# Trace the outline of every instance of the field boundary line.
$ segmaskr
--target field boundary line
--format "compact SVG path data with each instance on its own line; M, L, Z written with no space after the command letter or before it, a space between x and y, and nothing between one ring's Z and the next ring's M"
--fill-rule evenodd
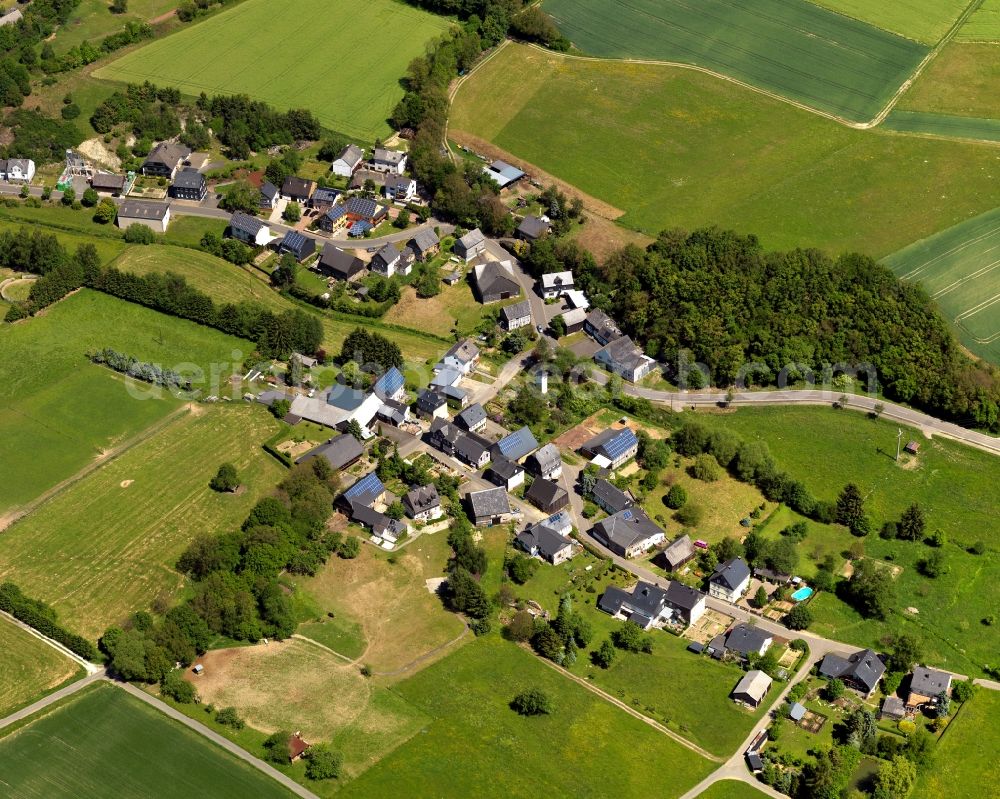
M345 665L352 665L356 663L358 659L352 659L321 643L311 638L297 633L294 633L289 637L309 643L345 661Z
M106 465L111 463L136 446L144 442L190 412L189 402L180 407L111 450L104 456L92 462L74 474L60 482L27 504L0 518L0 533L9 529L17 522L34 512L39 508L73 485Z
M462 640L469 632L469 628L463 617L463 630L457 637L425 652L399 668L387 671L372 671L373 676L396 676L410 671L417 666L429 660L441 652L453 646ZM365 651L360 657L367 653L367 647Z
M545 658L535 655L535 657L549 667L582 686L611 704L614 705L690 750L712 762L720 764L726 762L724 758L710 753L698 745L670 729L654 719L641 713L615 697L584 679L571 673Z
M300 784L228 739L199 722L189 717L157 698L128 683L115 681L104 677L112 684L148 705L167 717L179 722L224 750L270 777L303 799L319 799L319 797Z
M450 118L450 109L461 86L484 65L490 61L511 43L511 39L505 38L484 58L480 59L466 74L461 76L449 86L448 97L449 114L446 115L443 136L443 144L451 161L456 163L456 157L450 146L449 140Z
M0 719L0 730L41 712L58 702L105 678L105 671L102 667L96 672L73 682L66 686L49 694L41 699Z
M10 622L59 652L78 664L86 670L88 676L95 674L100 671L100 667L77 654L59 642L45 635L30 625L26 624L7 612L0 610L0 617Z

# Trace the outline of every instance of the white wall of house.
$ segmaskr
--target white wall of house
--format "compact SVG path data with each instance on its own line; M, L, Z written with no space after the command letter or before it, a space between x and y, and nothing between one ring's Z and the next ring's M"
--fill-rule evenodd
M709 592L712 597L718 598L731 603L736 603L746 591L749 585L749 576L734 590L730 591L724 586L715 582L711 582Z

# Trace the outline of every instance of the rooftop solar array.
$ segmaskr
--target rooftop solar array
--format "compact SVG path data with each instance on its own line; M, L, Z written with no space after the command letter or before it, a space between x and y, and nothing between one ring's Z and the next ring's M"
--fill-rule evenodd
M620 456L633 447L637 445L638 441L635 435L630 429L626 428L604 445L607 456L613 460Z
M531 431L528 427L524 427L502 438L497 444L502 454L510 460L516 460L524 456L537 449L538 445Z
M371 472L360 479L345 492L345 498L350 499L366 494L381 495L385 490L384 486L375 473Z
M397 367L392 367L382 375L375 384L374 389L375 393L387 396L391 396L397 392L404 384L404 377Z

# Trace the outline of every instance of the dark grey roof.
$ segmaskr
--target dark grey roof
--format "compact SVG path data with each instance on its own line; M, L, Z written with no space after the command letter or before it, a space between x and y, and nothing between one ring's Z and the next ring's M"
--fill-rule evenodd
M469 493L467 498L474 517L478 518L503 515L511 513L510 499L505 489L501 487L497 487Z
M530 300L525 300L505 307L501 311L501 316L508 324L516 320L531 316Z
M599 309L594 309L586 318L585 322L589 327L602 333L605 338L616 338L622 335L621 331L617 324L603 311Z
M528 552L535 550L544 557L550 559L567 547L572 547L572 542L541 523L531 526L517 535L516 539L519 545Z
M497 481L492 479L495 476L504 484L519 473L524 471L523 467L504 458L501 458L493 460L487 473L488 477L493 482Z
M632 499L624 492L619 489L606 479L600 478L595 483L592 493L595 498L600 500L600 504L614 512L624 510L630 507L634 504Z
M634 432L629 428L610 428L603 431L584 443L581 449L595 455L602 455L613 461L626 452L638 446L638 440Z
M676 539L664 549L663 556L672 569L691 559L695 554L693 543L688 535L684 534Z
M526 426L505 436L493 445L493 451L494 457L502 456L510 460L519 460L538 448L538 443L530 429Z
M474 279L481 297L507 293L515 296L520 294L520 284L515 280L512 272L505 266L499 262L489 262L484 264L477 264L473 271Z
M325 243L318 265L331 271L336 275L345 279L364 269L364 263L358 258L330 243Z
M478 463L482 461L484 454L489 450L489 445L487 441L474 434L463 432L456 441L454 446L457 454L464 460L470 463Z
M633 507L618 512L594 524L591 529L591 535L597 533L599 537L622 548L627 549L639 542L665 532L650 519L643 510L637 507Z
M441 503L439 495L436 486L431 484L411 489L404 497L403 502L404 506L410 511L411 515L415 515L439 507Z
M487 417L486 413L480 403L476 403L461 411L456 417L456 421L467 429L471 429L482 423Z
M535 471L539 474L549 473L562 466L561 455L559 449L555 444L550 443L543 446L534 453L527 459L526 463L530 470L533 466Z
M549 223L534 215L526 215L517 228L517 231L531 238L536 238L548 232L549 228Z
M762 646L774 637L756 627L742 623L735 626L727 635L725 641L726 649L745 655L751 652L759 652Z
M345 147L338 156L336 160L341 160L353 168L364 158L364 150L357 145L351 144Z
M414 250L421 253L425 252L440 243L440 239L432 228L424 228L416 233L409 243Z
M281 243L281 249L287 251L294 253L297 255L309 250L311 239L299 231L293 230L287 233ZM315 246L314 241L311 246L313 250Z
M148 220L162 221L165 217L169 208L169 204L153 202L131 200L127 200L118 205L118 216L126 218Z
M343 434L333 438L302 456L295 462L300 463L309 461L316 457L323 457L336 469L340 469L361 457L363 450L360 444L352 434Z
M750 570L748 565L739 557L717 565L714 574L709 581L723 586L731 591L739 587L746 579L750 577Z
M639 367L646 363L647 357L637 345L627 336L622 336L612 341L596 354L606 356L609 362L631 370Z
M379 209L379 204L373 199L361 197L350 197L345 201L344 206L347 212L363 218L375 218Z
M206 182L205 177L197 170L193 168L184 168L176 174L172 185L175 187L200 190Z
M323 187L315 189L311 198L311 202L315 204L323 202L334 204L342 192L336 189Z
M671 581L666 592L666 600L668 605L685 610L690 611L706 600L707 595L702 592L676 581Z
M539 507L546 508L564 499L568 499L568 494L559 484L553 481L542 478L537 478L533 482L525 494L525 499Z
M108 173L97 172L91 180L92 187L96 190L119 190L123 188L126 180L125 176Z
M401 254L399 249L391 242L388 242L374 255L373 262L376 258L387 266L394 264L399 260Z
M305 196L309 196L310 192L313 187L313 181L300 178L296 176L287 176L284 181L281 188L281 192L286 195Z
M865 649L854 653L846 658L834 653L827 654L819 665L819 673L823 676L831 678L847 678L855 681L864 686L869 692L874 690L885 671L885 665L876 653L870 649Z
M436 391L429 389L425 389L418 394L417 403L417 407L419 411L431 413L438 409L442 406L447 404L447 400L443 395Z
M260 190L262 195L272 201L279 195L279 188L270 182L264 182Z
M657 617L667 606L667 596L665 590L651 583L639 581L629 593L613 586L608 587L600 599L598 604L601 609L613 614L619 612L623 607L628 611L639 611L642 615L652 618Z
M190 156L191 152L190 148L175 142L165 141L159 143L153 148L145 159L144 164L161 164L173 169L182 161Z
M950 688L951 680L950 674L918 665L914 668L909 691L928 697L933 697L945 692Z
M256 237L260 230L266 226L260 219L240 211L234 213L230 219L230 227L232 231L240 231L252 237Z

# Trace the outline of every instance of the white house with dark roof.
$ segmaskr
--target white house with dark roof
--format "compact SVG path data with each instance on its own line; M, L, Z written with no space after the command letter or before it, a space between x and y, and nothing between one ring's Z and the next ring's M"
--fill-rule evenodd
M750 567L740 558L734 558L724 563L718 564L710 580L710 596L732 603L736 603L741 598L748 588L751 577Z
M683 622L685 627L697 622L705 612L707 605L707 594L677 581L671 581L667 589L665 597L667 606L675 612L675 616Z
M489 442L477 434L464 431L455 424L444 419L438 418L433 420L428 436L428 442L433 446L446 454L456 458L474 469L482 468L490 460L489 451Z
M502 487L509 492L523 484L525 479L525 469L521 465L503 458L491 460L490 468L484 473L484 478L494 484Z
M384 372L375 382L372 389L376 396L384 402L388 400L400 401L406 396L405 379L403 374L397 367L393 366Z
M416 404L416 411L418 415L423 418L434 419L446 419L448 416L448 402L446 397L438 391L429 388L423 390L418 396Z
M432 483L412 489L403 497L402 502L406 514L415 521L427 522L440 518L444 513L437 489Z
M542 275L540 279L541 296L545 299L554 299L559 297L568 291L574 289L574 279L572 271L562 271L564 272L547 273Z
M870 649L865 649L846 656L828 652L819 665L819 674L828 679L839 679L866 698L870 697L875 691L885 671L885 665L877 653Z
M468 432L477 432L486 426L487 416L485 410L480 403L476 403L466 408L455 416L455 420L458 425Z
M938 703L941 694L947 695L950 691L952 679L951 674L919 665L914 668L911 678L906 703L907 708L935 707Z
M259 207L263 209L271 210L275 208L276 204L280 197L280 191L278 187L271 183L266 181L262 185L260 189L259 202Z
M147 156L141 168L142 173L147 176L163 177L172 180L180 167L191 156L192 150L179 142L163 141L154 146Z
M416 180L408 176L399 174L388 174L385 179L383 186L383 192L385 197L390 200L403 203L413 201L417 196L417 184Z
M557 480L562 475L562 466L561 453L555 444L550 443L543 446L525 460L525 468L534 476L550 480Z
M598 478L590 494L591 499L608 514L614 514L634 506L634 500L630 495L603 478Z
M526 300L507 306L501 309L500 316L501 323L505 330L511 331L530 325L532 320L530 301Z
M452 345L441 359L441 363L446 367L457 369L462 375L467 375L473 371L480 358L480 350L471 339L464 339Z
M400 151L396 151L383 148L375 148L370 164L371 168L377 171L399 174L404 172L408 158L407 153Z
M612 552L624 558L633 558L665 542L666 533L639 507L633 507L621 511L597 522L591 527L589 532L592 537Z
M229 228L230 236L251 246L260 247L266 246L272 239L268 226L259 219L243 212L239 211L234 213L230 219Z
M373 256L369 266L370 271L388 278L398 273L407 274L409 270L404 273L402 266L402 252L391 242L387 243Z
M570 539L560 534L549 526L543 521L528 527L516 536L515 544L528 554L545 560L554 565L559 565L569 560L579 551L579 547Z
M623 335L617 324L605 313L599 309L595 309L586 317L583 330L603 346Z
M345 147L331 165L331 172L336 175L347 178L350 178L354 172L360 165L364 159L364 150L356 145L352 144Z
M162 233L166 232L171 216L170 204L165 203L131 200L126 200L118 206L116 225L124 230L136 224L150 228L155 232Z
M10 159L0 160L0 180L13 183L27 183L31 181L35 174L35 164L33 160L20 158L12 158Z
M670 619L672 611L668 605L665 590L651 583L640 581L629 592L614 586L609 586L598 600L598 608L618 619L633 622L645 630L662 625Z
M292 400L290 413L299 418L344 431L353 419L360 425L363 435L367 438L373 434L369 427L383 402L373 393L367 393L336 382L331 388L311 397L304 395L296 395Z
M594 359L597 364L631 382L636 383L652 372L656 365L655 360L644 354L642 350L627 336L623 336L612 341L606 345L594 355Z
M507 523L517 518L522 514L514 508L506 491L500 487L470 492L466 498L470 517L476 527L490 526Z
M485 252L487 242L486 238L479 228L475 228L459 238L455 241L453 249L454 253L464 259L466 263L471 261L478 256Z
M725 636L725 651L746 661L749 654L763 655L773 642L773 635L753 625L743 623L735 625Z

